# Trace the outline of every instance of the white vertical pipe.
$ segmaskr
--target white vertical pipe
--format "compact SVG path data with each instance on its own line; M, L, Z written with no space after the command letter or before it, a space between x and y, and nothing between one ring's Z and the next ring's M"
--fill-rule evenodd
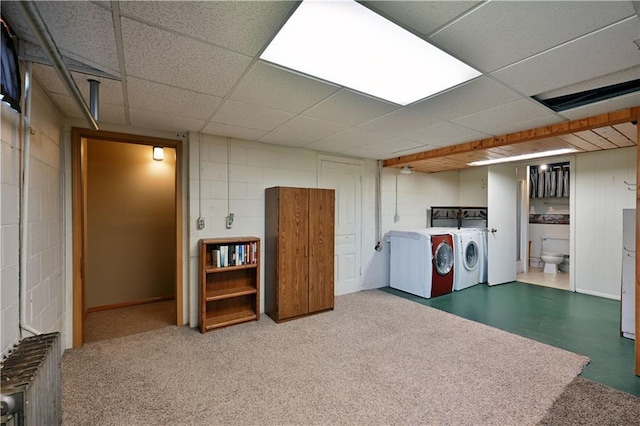
M26 316L26 295L28 244L28 207L30 160L30 129L31 107L31 83L32 63L27 61L25 74L24 93L25 105L22 114L23 135L22 155L20 203L19 228L20 239L19 244L19 303L20 329L35 335L42 333L27 325Z

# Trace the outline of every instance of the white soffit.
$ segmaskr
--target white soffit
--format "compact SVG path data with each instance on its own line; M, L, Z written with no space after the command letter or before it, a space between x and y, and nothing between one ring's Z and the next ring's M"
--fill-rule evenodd
M462 62L358 3L347 0L329 2L308 0L301 3L260 57L261 59L401 105L406 105L478 76L480 73Z
M468 63L486 72L490 72L604 27L636 13L631 2L557 1L492 1L485 4L430 37L435 43L462 58Z
M612 26L505 68L497 71L492 75L528 95L534 95L623 70L636 66L640 63L640 51L633 41L640 38L640 18L635 16Z
M400 108L399 106L350 91L344 88L337 93L308 110L303 115L348 125L355 126L374 119Z
M222 97L226 95L250 63L252 58L234 52L136 22L123 17L122 22L123 43L125 54L125 62L128 75Z
M274 1L264 2L186 1L163 2L160 8L156 2L132 1L120 2L120 10L123 15L194 37L206 42L220 46L252 56L256 54L264 47L265 41L271 38L294 6L296 2L284 1Z
M479 112L507 103L523 98L522 96L490 78L483 76L452 89L407 107L424 114L431 115L446 120L451 120Z
M253 104L295 113L300 113L338 91L339 87L278 68L263 62L257 61L231 94L231 98L237 100Z

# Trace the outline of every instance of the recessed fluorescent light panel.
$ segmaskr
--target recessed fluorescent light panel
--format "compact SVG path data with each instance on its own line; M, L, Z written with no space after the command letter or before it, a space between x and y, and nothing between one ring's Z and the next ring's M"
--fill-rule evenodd
M307 0L302 2L260 57L266 61L379 98L404 106L479 76L481 73L358 3L349 0L333 1L317 1Z
M468 163L469 166L481 166L502 163L519 161L543 157L560 155L572 153L578 151L572 148L565 148L562 149L540 152L520 155L516 156L499 158L488 160L479 161Z

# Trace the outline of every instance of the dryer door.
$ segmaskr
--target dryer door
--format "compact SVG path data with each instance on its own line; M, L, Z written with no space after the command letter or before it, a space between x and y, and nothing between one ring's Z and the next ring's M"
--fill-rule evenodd
M466 244L464 252L463 260L464 265L467 270L473 270L477 267L479 258L479 252L478 247L475 241L471 240Z
M453 250L451 245L444 241L440 242L436 249L435 254L435 267L436 271L439 275L444 276L448 274L452 270L454 261L453 256Z

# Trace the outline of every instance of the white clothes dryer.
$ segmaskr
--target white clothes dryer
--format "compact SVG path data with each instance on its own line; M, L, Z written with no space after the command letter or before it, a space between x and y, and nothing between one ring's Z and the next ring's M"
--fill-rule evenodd
M480 283L482 270L483 259L482 248L483 243L481 236L481 232L475 229L461 229L453 232L456 252L454 258L456 266L456 273L454 279L454 290L461 290Z

